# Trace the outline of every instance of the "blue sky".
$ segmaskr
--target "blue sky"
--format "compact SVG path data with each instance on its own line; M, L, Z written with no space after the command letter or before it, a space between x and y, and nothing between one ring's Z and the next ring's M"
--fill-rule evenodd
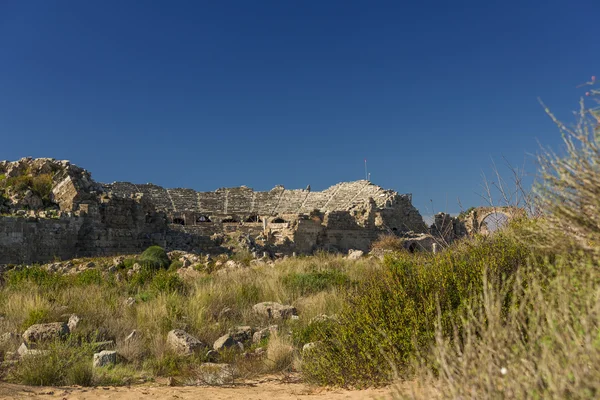
M600 72L600 55L598 42L600 1L569 1L309 1L15 1L0 1L0 159L14 160L24 156L65 158L90 170L97 181L123 180L208 191L221 187L245 185L263 191L282 183L285 187L323 189L338 182L363 178L365 157L374 183L413 195L413 201L424 215L440 211L459 212L458 198L464 208L481 203L481 173L491 174L491 160L525 166L532 175L536 169L531 155L539 151L538 142L558 149L561 137L538 103L539 96L561 117L569 121L584 90L575 87Z

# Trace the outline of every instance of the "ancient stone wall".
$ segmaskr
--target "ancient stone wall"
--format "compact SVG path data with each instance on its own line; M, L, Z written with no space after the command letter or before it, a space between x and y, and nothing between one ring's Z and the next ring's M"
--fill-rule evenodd
M426 232L426 227L418 211L412 205L411 196L384 189L365 180L340 183L317 193L308 188L290 190L278 185L267 192L259 192L247 187L223 188L210 192L197 192L191 189L166 189L156 185L122 182L99 184L93 181L89 172L66 161L27 158L14 162L0 162L0 174L26 182L23 188L4 185L0 194L0 213L8 211L9 216L0 216L0 264L23 262L37 262L76 257L137 253L151 245L158 244L170 250L181 250L207 253L229 251L211 238L226 235L242 235L254 249L273 253L286 252L310 253L319 249L346 251L350 249L369 250L370 244L382 233L404 234ZM42 194L34 193L27 183L41 173L53 177L50 198L42 201Z

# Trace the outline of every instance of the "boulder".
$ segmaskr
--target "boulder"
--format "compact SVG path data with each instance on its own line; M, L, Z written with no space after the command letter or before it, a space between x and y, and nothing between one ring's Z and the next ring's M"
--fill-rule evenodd
M47 350L30 349L27 345L26 343L22 343L20 347L18 348L17 352L20 357L35 356L43 355L47 353Z
M14 340L19 337L18 336L16 333L10 332L9 333L5 333L1 335L0 336L0 344L4 344Z
M182 355L189 355L193 354L197 350L207 346L198 339L184 331L179 329L175 329L170 331L167 336L167 346L171 349L176 353Z
M306 354L313 350L318 344L318 342L310 342L303 345L302 352L304 354Z
M36 343L63 338L71 333L67 324L63 322L53 322L55 323L36 324L32 325L24 332L22 336L26 343Z
M240 342L244 342L249 341L252 337L253 332L251 327L249 326L237 326L229 330L229 334L235 341Z
M272 319L276 320L281 319L286 319L294 315L297 315L297 311L295 307L288 305L283 305L279 303L273 302L264 302L254 305L253 308L254 312L262 316Z
M98 367L102 367L115 365L117 361L117 352L115 351L104 350L100 352L93 355L93 367L97 368Z
M75 314L72 314L69 318L67 325L69 329L70 332L73 332L77 327L81 319Z
M268 327L255 332L252 339L253 343L257 343L264 339L269 337L272 334L276 333L278 329L278 325L272 325Z
M215 341L213 345L213 350L218 351L235 346L239 343L235 340L233 338L230 334L227 334L222 336Z
M351 260L356 260L361 258L364 254L365 253L361 250L354 250L350 249L348 253L347 258Z

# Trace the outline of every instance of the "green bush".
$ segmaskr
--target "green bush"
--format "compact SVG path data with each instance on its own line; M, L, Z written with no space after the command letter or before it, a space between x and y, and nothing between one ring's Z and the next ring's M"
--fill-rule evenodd
M39 309L34 309L29 312L26 318L21 325L21 329L25 330L32 325L40 323L49 322L47 319L49 314L49 310L44 308Z
M303 273L290 273L282 278L282 282L285 288L295 292L302 296L322 291L334 287L342 287L349 286L351 282L350 278L342 272L337 270L326 270L324 271L319 271Z
M184 283L180 277L175 273L161 270L154 275L150 284L151 289L158 293L163 292L168 293L177 292L184 293L186 288Z
M33 284L38 286L43 289L54 290L67 286L68 284L66 277L55 273L51 273L39 266L32 266L27 268L15 269L8 271L5 275L5 283L8 288L17 289L22 288L28 284Z
M9 374L9 379L21 384L45 386L74 385L90 386L93 385L93 378L92 363L93 349L91 345L86 343L80 344L70 341L65 342L57 342L50 344L43 354L24 357Z
M89 269L79 273L75 275L74 280L76 285L93 285L91 284L100 285L103 283L103 279L102 274L99 270L95 269Z
M4 186L8 188L12 188L14 190L18 192L22 192L32 188L33 182L33 178L28 175L22 175L14 177L4 180Z
M180 260L176 260L172 262L169 267L168 270L174 272L183 267L183 262L179 261Z
M52 174L43 174L35 176L31 179L31 188L33 192L39 195L42 199L46 201L50 201L50 197L52 192L53 183Z
M158 246L151 246L142 253L138 259L139 264L146 268L157 270L162 268L163 269L167 269L171 262L167 253L162 247Z
M367 278L356 291L350 294L347 305L340 316L340 325L333 329L323 329L311 334L311 340L317 340L324 344L311 351L304 361L302 368L305 378L309 381L321 384L362 386L387 383L392 379L394 364L400 373L406 373L412 360L419 352L427 350L435 338L435 322L440 321L444 333L451 334L456 315L462 304L473 295L482 291L484 274L494 283L515 272L520 266L525 264L529 254L526 250L507 235L498 234L491 238L479 238L471 242L465 242L436 256L426 255L416 257L407 253L398 253L385 259L386 269Z

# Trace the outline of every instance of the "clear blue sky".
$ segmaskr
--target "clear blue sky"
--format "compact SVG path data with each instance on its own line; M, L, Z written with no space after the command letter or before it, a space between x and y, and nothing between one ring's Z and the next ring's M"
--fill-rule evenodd
M528 169L533 172L530 154L538 151L538 142L557 148L561 137L538 103L538 96L566 120L584 91L575 87L600 71L600 0L408 1L48 1L4 0L0 2L0 159L14 160L24 156L64 158L90 170L97 181L122 180L209 191L221 187L244 185L265 191L280 183L289 188L323 189L338 182L363 178L365 157L374 183L413 195L414 202L424 215L439 211L459 212L458 197L465 208L480 203L481 172L490 173L491 158L501 165L503 157L519 167L529 156Z

